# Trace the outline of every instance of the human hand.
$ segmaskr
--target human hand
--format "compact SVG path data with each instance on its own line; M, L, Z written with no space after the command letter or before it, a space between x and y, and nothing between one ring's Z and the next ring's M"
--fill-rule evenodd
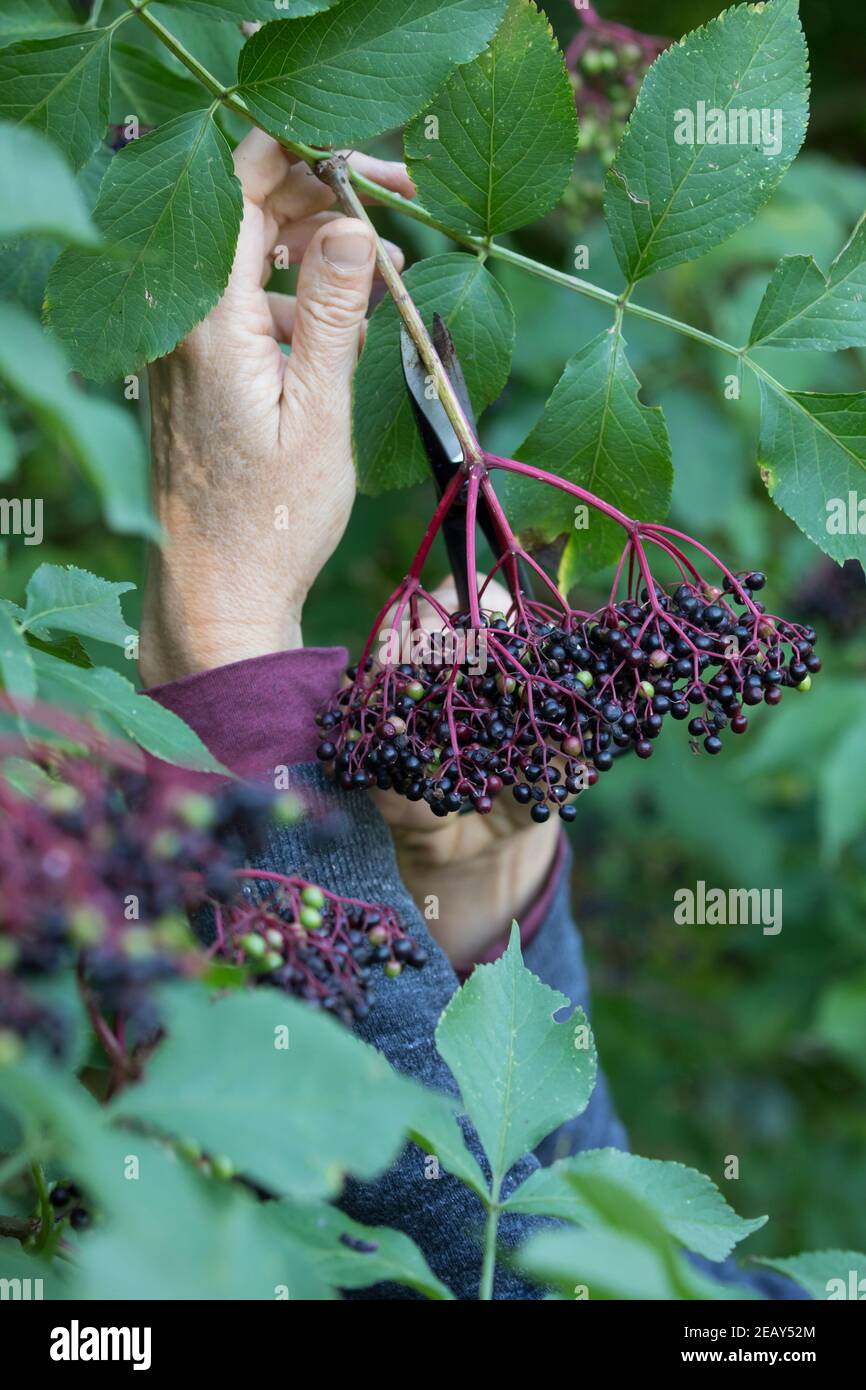
M350 390L374 274L374 233L367 225L329 211L335 195L273 140L256 129L235 149L235 166L244 194L244 216L229 284L219 304L176 350L150 368L154 504L167 541L151 556L142 617L140 671L147 686L217 666L301 645L301 614L308 590L343 535L354 499L355 481L350 438ZM357 154L349 162L385 187L411 197L414 189L403 166ZM276 249L285 247L292 264L302 261L296 297L266 291ZM399 268L403 258L397 246L388 249Z

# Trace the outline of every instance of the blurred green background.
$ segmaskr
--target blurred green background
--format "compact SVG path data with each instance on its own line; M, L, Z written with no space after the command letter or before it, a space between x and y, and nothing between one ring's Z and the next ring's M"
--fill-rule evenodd
M626 336L645 402L664 406L677 465L672 523L702 538L734 565L766 569L770 608L817 625L826 668L807 699L787 698L780 712L758 711L750 736L715 760L692 756L686 738L669 731L649 766L625 760L584 799L570 835L574 852L574 900L591 966L599 1049L635 1151L695 1165L715 1178L742 1214L771 1213L771 1224L749 1243L753 1252L791 1253L803 1248L866 1248L866 875L866 753L845 737L865 709L866 593L860 569L840 570L822 557L769 501L756 471L757 401L750 379L739 403L724 400L729 360L671 332L627 316ZM654 279L636 298L734 342L743 342L769 273L784 253L811 252L825 271L866 205L866 124L860 58L866 39L866 10L806 0L800 7L812 57L812 118L806 150L756 221L709 256ZM359 645L385 591L405 572L430 506L431 492L423 488L358 502L348 534L317 587L304 621L307 643ZM535 421L567 358L610 322L610 313L588 300L489 262L514 301L518 331L512 380L483 425L487 446L513 452ZM45 499L46 539L37 560L77 564L109 578L142 580L144 556L134 541L108 534L75 466L19 419L19 473L4 492ZM573 189L562 208L510 240L519 251L570 270L577 243L591 249L586 278L618 291L621 281L599 213L602 165L592 153L580 155ZM782 888L784 917L782 934L764 937L759 926L676 926L673 891L701 879L710 886ZM864 388L864 354L772 353L769 368L790 388L853 390ZM652 31L677 38L718 12L708 0L659 0L651 9ZM381 228L403 245L410 260L448 248L447 240L412 223L382 216ZM1 550L1 593L18 601L36 557L18 539ZM640 27L649 9L633 0L603 0L604 15ZM578 25L567 0L544 5L565 47ZM580 607L593 608L604 593L603 577L578 595ZM847 825L842 852L828 852L830 820ZM722 1174L728 1154L739 1157L740 1181L727 1185ZM125 607L135 620L137 594Z

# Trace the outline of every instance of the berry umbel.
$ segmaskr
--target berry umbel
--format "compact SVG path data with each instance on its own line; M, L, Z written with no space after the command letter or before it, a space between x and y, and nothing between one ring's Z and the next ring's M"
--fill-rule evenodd
M700 542L666 525L636 521L580 487L532 466L479 450L477 456L446 488L409 573L381 610L358 665L347 670L348 683L318 720L323 737L317 752L345 789L388 788L414 801L425 801L437 817L471 809L485 815L505 789L540 823L556 812L565 822L575 817L574 797L611 769L617 756L630 750L647 760L666 722L686 722L694 749L716 756L730 735L742 735L748 727L747 708L779 704L787 690L806 692L820 666L814 630L769 613L757 596L766 582L762 572L734 573ZM561 489L623 528L624 542L607 603L594 613L573 609L538 562L517 541L493 487L492 471L532 477L539 485ZM453 508L465 508L468 610L449 614L421 582L422 571L434 539ZM495 531L495 562L483 582L476 579L476 520L484 506ZM420 657L398 662L384 660L377 648L383 629L398 633L401 651L420 652ZM511 595L507 612L494 611L485 598L495 578L505 579ZM423 631L422 606L435 615L438 643ZM479 644L458 641L470 629L483 637L484 667L477 661ZM424 657L429 650L459 653L449 665ZM656 561L666 569L663 584L652 571ZM541 598L528 593L527 574Z

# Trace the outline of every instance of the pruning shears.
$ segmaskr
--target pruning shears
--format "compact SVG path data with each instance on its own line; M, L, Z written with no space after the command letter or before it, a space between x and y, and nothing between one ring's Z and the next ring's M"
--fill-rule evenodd
M429 391L429 379L427 369L405 327L401 327L401 353L404 378L418 428L440 499L465 461L463 448L437 395ZM469 580L466 558L466 504L459 492L441 528L456 586L459 607L465 611L469 602ZM475 432L475 416L456 348L444 320L437 312L433 317L432 341L466 417ZM500 543L494 522L485 499L480 497L477 510L477 521L496 556L500 552Z

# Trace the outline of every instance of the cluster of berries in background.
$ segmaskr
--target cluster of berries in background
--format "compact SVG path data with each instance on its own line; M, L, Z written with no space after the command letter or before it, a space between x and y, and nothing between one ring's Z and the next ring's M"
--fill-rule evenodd
M123 749L82 755L47 746L27 749L29 761L21 759L22 747L7 738L0 782L0 1055L13 1054L21 1039L30 1039L55 1056L63 1055L70 1043L71 1017L59 1006L50 986L60 975L73 975L97 1037L116 1065L133 1075L135 1053L155 1040L160 1026L156 987L178 977L204 974L213 958L245 966L243 980L272 985L348 1022L368 1012L372 974L398 975L406 964L423 965L424 955L404 935L393 911L379 905L342 900L317 885L247 867L261 855L273 829L296 823L301 813L295 798L245 783L226 783L204 792L179 770L156 762L144 773Z
M251 870L238 872L238 879L254 883L255 895L235 901L228 912L214 904L216 948L222 957L250 966L259 980L274 985L338 1017L346 1025L365 1018L375 1000L369 984L377 968L390 980L400 975L406 965L419 969L428 959L421 946L403 932L393 909L341 897L297 878Z
M448 615L419 582L434 530L454 502L446 495L407 578L384 610L393 632L408 624L410 649L426 659L399 664L380 662L373 654L375 628L359 664L347 671L347 683L318 721L321 732L318 754L345 790L390 789L444 817L453 812L491 812L495 798L506 791L540 824L556 813L567 823L576 816L575 798L629 752L648 760L666 721L686 722L694 750L718 755L729 733L740 736L748 727L748 707L779 704L786 688L806 692L820 666L814 629L769 614L756 596L766 585L763 573L733 574L700 543L666 526L631 521L605 503L551 475L487 455L486 466L517 469L578 495L622 525L627 534L606 606L590 614L573 608L514 539L486 471L472 477L474 497L467 522L467 571L475 574L474 504L487 504L501 539L500 553L487 579L471 593L470 611ZM499 573L508 579L513 599L507 614L482 608L485 589ZM419 600L431 605L443 627L438 642L415 642L422 631ZM648 556L659 551L678 578L664 587L653 578ZM521 577L533 570L547 585L544 603L526 593ZM720 582L707 581L689 557L690 549L714 563ZM458 655L449 665L425 657L448 647ZM471 627L475 641L457 639Z
M565 59L575 93L575 101L580 121L580 147L582 152L592 151L606 168L611 164L644 76L657 57L670 43L670 39L646 34L600 17L591 4L578 8L580 27L566 50Z

